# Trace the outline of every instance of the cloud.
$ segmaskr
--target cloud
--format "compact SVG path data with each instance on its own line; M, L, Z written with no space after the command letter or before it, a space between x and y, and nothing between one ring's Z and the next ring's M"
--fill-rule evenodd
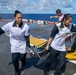
M58 0L40 0L39 4L40 6L40 8L45 9L43 8L48 8L46 9L53 7L51 6L55 6L59 4Z
M0 10L5 11L6 10L8 12L12 12L17 9L18 10L22 11L20 12L29 13L33 13L31 12L35 13L34 12L36 13L41 12L39 13L44 13L48 12L46 13L52 12L50 13L55 13L56 9L60 8L61 10L66 11L68 11L70 7L71 11L73 7L72 2L72 0L0 0L1 4L0 2ZM3 4L3 2L4 2L4 3ZM67 9L68 10L66 10L66 9Z
M8 3L8 0L0 0L0 3Z
M64 0L62 3L63 7L68 8L72 7L72 3L71 5L72 1L73 0Z

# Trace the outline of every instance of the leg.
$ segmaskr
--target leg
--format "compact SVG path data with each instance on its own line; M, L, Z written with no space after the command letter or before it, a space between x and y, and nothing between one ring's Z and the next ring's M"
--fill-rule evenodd
M21 62L22 62L21 70L24 70L26 65L26 53L24 54L20 54L20 58L19 56Z
M49 73L48 73L50 69L50 64L51 66L52 61L54 61L57 54L57 51L52 48L50 48L50 55L47 59L44 67L44 75L49 75Z
M19 60L18 62L19 54L17 53L12 53L12 60L14 67L16 75L20 75L16 73L20 72L19 71Z
M54 75L62 75L60 74L64 72L66 67L66 62L65 64L66 58L65 59L66 52L65 51L61 51L60 53L59 51L59 61L55 72Z
M51 69L54 70L56 69L58 62L58 56L57 54L51 64Z

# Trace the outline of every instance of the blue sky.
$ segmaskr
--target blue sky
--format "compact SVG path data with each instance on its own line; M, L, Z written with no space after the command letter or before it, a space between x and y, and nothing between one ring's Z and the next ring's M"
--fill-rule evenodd
M23 13L43 13L41 14L46 13L51 13L49 14L54 13L55 13L56 9L61 9L63 13L69 13L76 14L76 3L75 5L76 1L76 0L0 0L0 13L12 13L16 10L19 10Z

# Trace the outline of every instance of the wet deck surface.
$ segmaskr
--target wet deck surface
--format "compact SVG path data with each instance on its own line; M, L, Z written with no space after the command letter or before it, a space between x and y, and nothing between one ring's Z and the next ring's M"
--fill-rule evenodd
M10 65L7 64L10 62L11 62L11 57L10 48L9 37L3 34L3 35L0 36L0 75L14 75L14 69L12 64ZM38 65L37 64L39 60L38 58L34 58L30 57L29 53L27 56L26 63L26 69L24 70L24 74L22 75L44 75L43 73L44 61L42 64ZM40 26L36 25L38 26L32 25L30 25L31 29L31 35L35 36L36 37L48 39L50 35L51 32L51 28L52 30L53 26ZM76 74L76 64L69 62L67 62L65 74L64 72L64 75L76 75L75 72ZM50 75L56 70L50 70L50 71L49 75ZM68 45L71 46L71 44Z

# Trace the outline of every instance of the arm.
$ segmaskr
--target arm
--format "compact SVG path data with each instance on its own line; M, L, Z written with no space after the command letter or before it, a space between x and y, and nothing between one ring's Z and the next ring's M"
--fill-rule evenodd
M2 27L1 28L4 32L2 33L9 32L9 29L10 23L8 23Z
M4 33L5 33L2 29L1 27L0 29L0 35Z
M53 38L50 37L47 44L46 49L47 50L49 50L50 43L52 42Z
M75 34L76 36L76 24L72 24L71 31L71 32L75 32L70 34L69 34L64 38L66 38L65 42L66 42L71 39Z
M46 46L46 50L48 50L51 43L55 36L59 31L57 26L55 25L53 29L52 30L50 37Z
M25 36L26 44L26 46L30 48L30 36Z

